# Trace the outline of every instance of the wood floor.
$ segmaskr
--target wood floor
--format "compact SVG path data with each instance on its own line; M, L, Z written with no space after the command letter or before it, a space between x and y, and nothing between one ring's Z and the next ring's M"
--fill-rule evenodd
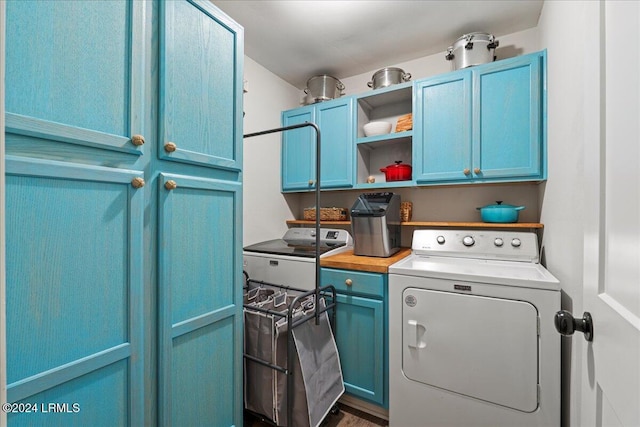
M329 414L326 419L322 422L321 427L373 427L388 426L388 421L381 419L347 406L339 404L340 411L337 415ZM273 425L246 414L244 422L245 427L264 427L271 426Z

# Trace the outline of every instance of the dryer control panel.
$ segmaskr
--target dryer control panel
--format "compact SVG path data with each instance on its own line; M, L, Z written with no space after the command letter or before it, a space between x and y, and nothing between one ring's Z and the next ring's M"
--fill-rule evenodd
M532 232L523 232L488 230L430 230L416 230L413 235L412 248L414 254L420 255L443 256L530 262L539 263L539 255L537 235Z

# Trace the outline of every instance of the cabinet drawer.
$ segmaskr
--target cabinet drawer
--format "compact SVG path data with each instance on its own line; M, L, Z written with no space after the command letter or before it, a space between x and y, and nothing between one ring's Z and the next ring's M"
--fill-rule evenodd
M373 296L383 297L385 288L385 275L377 273L371 273L348 270L342 270L326 268L321 268L321 281L323 286L327 285L331 285L335 286L337 292L346 293L350 293Z

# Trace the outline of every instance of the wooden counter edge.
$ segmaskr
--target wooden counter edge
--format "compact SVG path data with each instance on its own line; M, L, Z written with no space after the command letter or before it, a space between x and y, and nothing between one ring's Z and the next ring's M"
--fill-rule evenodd
M354 255L352 250L324 258L321 258L320 263L321 267L325 267L350 270L379 273L388 273L389 266L411 254L411 248L401 248L400 251L390 257L386 258L362 256L358 256Z
M544 225L540 223L495 223L473 222L461 222L439 221L412 221L410 222L401 222L400 225L404 227L421 227L456 228L475 228L482 229L491 228L514 229L543 229ZM296 220L286 220L286 225L314 225L316 221ZM352 223L349 221L321 221L322 225L348 226Z

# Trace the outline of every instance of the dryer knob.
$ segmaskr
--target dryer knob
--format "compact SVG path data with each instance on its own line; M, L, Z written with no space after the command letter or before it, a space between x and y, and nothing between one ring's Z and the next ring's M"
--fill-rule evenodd
M518 238L514 238L511 243L512 246L515 247L520 247L521 245L521 240Z
M500 247L502 247L504 243L502 238L496 238L494 241L495 246Z
M445 243L445 237L441 235L438 235L436 239L437 243L441 245Z
M475 241L472 236L465 236L462 241L465 246L470 247L474 245L475 243Z

